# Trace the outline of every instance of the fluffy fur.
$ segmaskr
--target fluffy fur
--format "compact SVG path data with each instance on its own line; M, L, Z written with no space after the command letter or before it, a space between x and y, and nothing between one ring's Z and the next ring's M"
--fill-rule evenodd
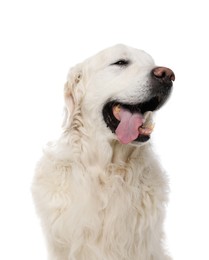
M32 189L35 204L42 223L47 242L50 260L165 260L169 259L164 248L162 224L164 217L164 207L167 200L167 179L152 151L150 142L140 143L135 142L125 145L120 143L114 133L107 127L102 114L103 108L107 101L114 100L131 103L142 102L150 95L150 88L149 76L150 72L155 66L154 62L150 56L142 51L122 45L118 45L105 50L71 69L64 91L66 106L66 116L63 126L63 133L58 141L49 143L45 148L42 159L38 163ZM127 59L131 62L127 68L111 65L119 59Z

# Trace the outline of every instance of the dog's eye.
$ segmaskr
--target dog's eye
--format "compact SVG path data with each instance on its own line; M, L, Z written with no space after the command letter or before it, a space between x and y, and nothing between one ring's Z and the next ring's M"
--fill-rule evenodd
M124 59L121 59L116 62L111 64L112 65L117 65L123 67L123 66L127 66L130 62L129 61Z

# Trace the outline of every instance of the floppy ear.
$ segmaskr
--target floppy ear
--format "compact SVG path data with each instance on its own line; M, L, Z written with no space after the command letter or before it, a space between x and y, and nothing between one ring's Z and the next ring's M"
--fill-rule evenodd
M84 91L82 84L82 79L83 75L82 74L81 65L79 64L69 70L67 81L64 87L65 109L65 116L63 124L63 129L67 129L71 128L74 116L80 111L80 106L83 95L83 91Z

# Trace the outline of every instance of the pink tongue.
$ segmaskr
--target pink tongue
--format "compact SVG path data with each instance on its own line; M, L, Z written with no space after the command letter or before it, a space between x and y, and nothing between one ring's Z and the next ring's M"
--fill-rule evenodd
M139 113L135 113L133 114L129 111L122 108L121 109L119 114L120 118L120 122L115 132L118 138L123 144L127 144L131 142L136 139L139 135L139 131L138 129L143 123L143 116Z

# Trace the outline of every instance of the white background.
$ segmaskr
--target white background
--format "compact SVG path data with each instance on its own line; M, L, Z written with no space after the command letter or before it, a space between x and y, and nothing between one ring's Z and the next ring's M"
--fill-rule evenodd
M30 189L35 164L41 153L42 146L49 140L55 137L60 129L63 104L62 95L63 87L69 67L70 67L101 50L117 43L122 43L145 50L154 57L156 64L172 68L176 75L173 94L166 106L158 113L155 131L153 137L156 149L166 170L169 174L171 191L165 226L170 250L175 260L209 260L209 194L208 139L209 127L208 123L209 55L208 49L209 19L209 9L204 0L195 1L143 0L134 1L110 0L68 1L24 0L14 1L6 0L0 2L0 192L0 259L9 260L15 259L28 260L46 259L45 247L38 219L35 212L31 198Z

